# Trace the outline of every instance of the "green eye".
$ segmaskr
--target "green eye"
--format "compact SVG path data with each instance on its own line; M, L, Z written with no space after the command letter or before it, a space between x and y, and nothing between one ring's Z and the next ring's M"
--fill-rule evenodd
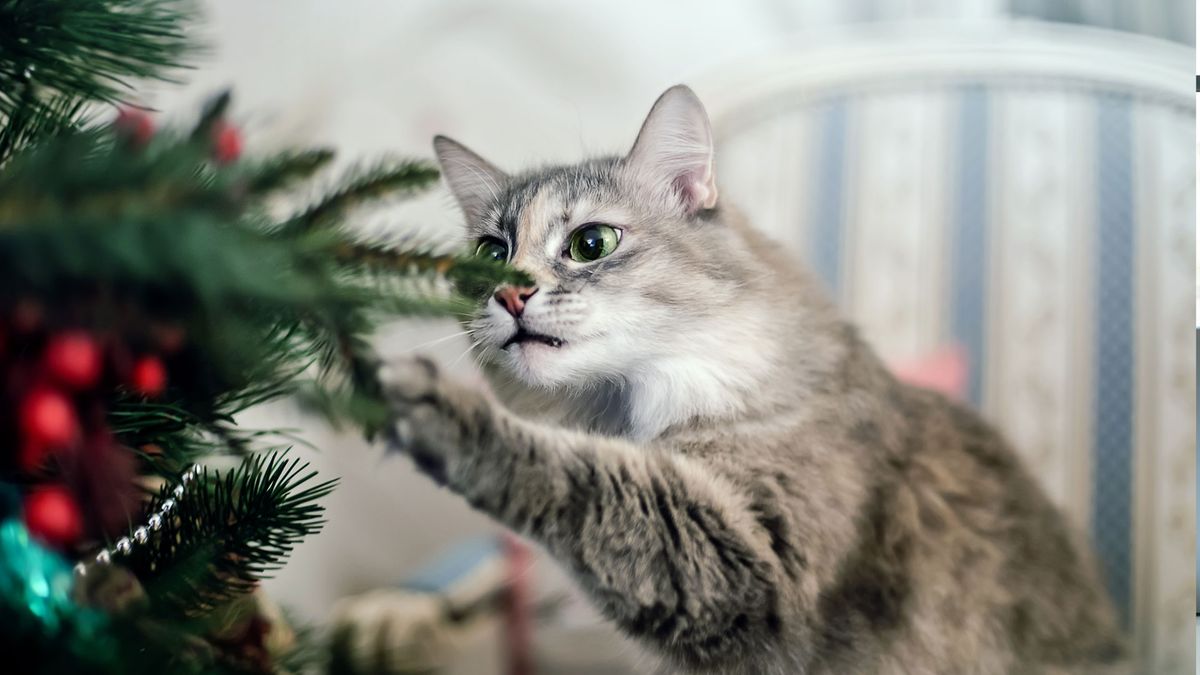
M478 257L500 262L506 261L508 253L506 244L500 240L492 237L481 239L475 251L475 256Z
M591 223L583 226L572 233L568 250L571 259L578 262L590 262L606 257L615 251L621 238L621 231L611 226L598 223Z

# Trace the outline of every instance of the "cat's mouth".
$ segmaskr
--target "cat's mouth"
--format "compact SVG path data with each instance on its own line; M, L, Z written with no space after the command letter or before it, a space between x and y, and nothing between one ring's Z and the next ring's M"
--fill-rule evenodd
M501 346L502 351L515 344L534 343L543 344L554 348L558 348L564 345L565 341L560 338L534 333L523 328L520 328Z

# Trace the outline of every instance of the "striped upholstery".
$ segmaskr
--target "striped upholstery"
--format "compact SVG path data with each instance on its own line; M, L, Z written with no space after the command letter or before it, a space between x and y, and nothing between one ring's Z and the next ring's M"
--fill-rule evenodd
M1102 559L1109 586L1133 632L1147 672L1186 672L1191 660L1190 616L1193 602L1194 358L1192 336L1194 101L1143 87L1050 73L1040 67L1035 76L984 69L937 78L897 75L880 84L849 75L759 89L714 114L722 193L808 262L887 360L911 359L949 344L963 345L970 357L969 399L1006 432L1056 502L1090 532ZM701 93L720 100L729 73Z

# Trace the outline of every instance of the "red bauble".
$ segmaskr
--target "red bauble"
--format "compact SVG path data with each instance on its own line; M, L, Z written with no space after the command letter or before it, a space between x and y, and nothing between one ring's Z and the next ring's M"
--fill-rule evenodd
M214 126L212 132L213 147L212 151L214 160L220 164L230 164L238 159L242 151L242 136L237 128L223 121L217 121Z
M144 356L137 359L133 366L130 376L130 385L136 392L149 397L157 397L165 391L167 380L166 370L161 360L154 356Z
M83 531L83 520L79 507L74 498L65 487L58 485L37 488L24 499L24 519L27 528L32 535L42 541L57 548L66 548L78 541Z
M52 337L46 346L44 355L45 367L51 376L64 385L76 391L88 389L96 385L101 375L103 362L101 349L93 337L83 331L68 331Z
M23 436L22 442L32 449L54 450L72 444L79 436L79 425L73 405L69 398L60 392L49 388L39 388L28 393L20 403L19 412L19 424Z
M114 127L120 135L127 139L133 145L140 148L148 144L155 132L155 128L153 120L145 111L134 108L122 108L113 123Z

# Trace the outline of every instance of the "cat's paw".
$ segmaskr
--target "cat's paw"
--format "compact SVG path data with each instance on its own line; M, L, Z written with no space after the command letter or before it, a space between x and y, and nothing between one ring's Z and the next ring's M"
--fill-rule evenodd
M479 427L492 418L487 414L490 403L482 391L445 377L435 363L423 356L403 356L388 361L380 368L379 379L390 409L391 419L388 429L389 442L395 449L410 455L421 470L440 483L451 483L460 466L475 450L473 443L490 435Z

